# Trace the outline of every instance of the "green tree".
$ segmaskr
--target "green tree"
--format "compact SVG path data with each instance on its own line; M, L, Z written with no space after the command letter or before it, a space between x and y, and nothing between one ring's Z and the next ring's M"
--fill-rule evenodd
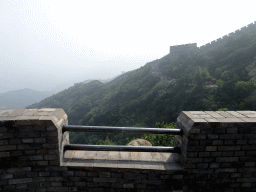
M146 140L150 142L152 145L153 146L174 146L174 140L175 136L174 135L162 134L144 134L141 138ZM161 122L163 123L156 122L155 127L162 128L172 128L172 129L176 127L176 123L167 123Z

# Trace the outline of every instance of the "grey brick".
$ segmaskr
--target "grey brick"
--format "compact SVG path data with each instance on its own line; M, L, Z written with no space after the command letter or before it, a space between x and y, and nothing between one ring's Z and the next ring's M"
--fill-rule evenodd
M135 184L135 188L138 189L146 189L147 187L147 185L145 184Z
M142 184L146 183L144 184L150 184L159 185L163 183L163 181L161 180L150 180L142 179Z
M233 139L242 139L243 137L243 135L241 134L220 134L220 139L230 139L228 140Z
M188 152L191 151L205 151L205 147L203 146L187 146L187 150Z
M239 127L238 129L238 133L250 133L251 131L251 127Z
M189 158L193 157L191 158L195 157L198 157L198 152L189 152L188 154L187 152L187 157ZM203 153L205 152L201 152L199 153Z
M62 186L62 182L52 182L52 184L51 182L52 186Z
M21 144L21 139L17 138L11 138L13 139L9 139L9 144Z
M21 179L15 179L9 180L9 182L7 183L11 184L15 184L26 183L33 182L33 179L31 178L23 178Z
M235 151L234 157L235 156L244 156L245 155L245 151Z
M58 160L59 158L59 156L57 155L44 155L44 160Z
M231 176L231 178L237 178L241 177L242 173L232 173Z
M35 155L35 150L25 150L22 152L26 155Z
M198 140L202 139L206 139L206 135L204 134L205 135L202 134L198 135L190 134L188 137L188 139L200 139Z
M213 129L213 133L225 133L226 132L226 128L222 127L217 127Z
M38 126L34 126L34 131L43 131L44 133L45 129L45 126L40 126L36 125Z
M23 155L22 151L11 151L11 156L22 156Z
M241 146L218 146L218 151L237 151L241 150Z
M99 175L99 177L110 177L110 172L100 172Z
M37 149L41 149L41 144L37 144L33 143L34 144L22 144L17 146L18 148L18 150L24 150Z
M20 131L23 132L33 132L34 131L34 127L32 126L21 126Z
M82 177L87 175L86 172L87 171L75 171L75 176L81 177L82 175Z
M0 133L0 139L4 139L13 138L14 137L14 133Z
M236 182L237 180L237 182L248 183L256 182L256 178L254 177L255 178L251 177L249 178L237 178Z
M248 139L248 144L255 145L256 143L256 139L250 139L249 141Z
M97 172L87 172L87 176L92 177L98 177L99 175L99 173Z
M0 157L10 157L10 152L0 152Z
M59 150L57 149L48 149L48 154L53 154L58 155L59 154Z
M31 171L31 167L24 167L20 168L13 168L7 169L7 173L15 173L20 172Z
M210 163L210 168L219 168L220 167L220 163Z
M41 132L41 137L57 137L58 136L58 132Z
M215 162L215 158L211 157L212 158L204 158L204 162L210 163L211 162Z
M237 162L238 161L238 157L216 157L216 162Z
M247 140L245 139L241 140L237 140L237 143L235 144L239 145L243 144L247 144Z
M221 173L219 172L228 173L233 173L237 172L237 168L219 168L215 170L215 173Z
M209 164L208 166L208 163L198 163L197 166L199 168L208 168Z
M134 184L123 184L123 188L134 188Z
M60 161L58 160L49 160L49 165L54 165L59 166L60 165Z
M36 137L40 137L40 133L38 132L22 132L18 135L22 138L29 138Z
M8 140L0 140L0 146L3 145L8 145L8 143L9 145Z
M46 129L48 132L51 131L57 131L57 128L54 126L47 126Z
M48 161L37 161L37 165L40 166L48 166Z
M256 157L256 151L247 151L247 156L252 157Z
M6 133L8 130L6 127L0 127L0 133Z
M0 179L12 179L13 178L13 174L3 174L5 175L0 175Z
M228 134L231 133L238 133L238 128L232 127L234 128L227 128L227 132Z
M218 139L219 137L219 135L217 134L208 134L207 137L209 139Z
M16 187L16 189L24 189L28 188L28 185L26 184L17 184Z
M106 182L115 183L116 182L116 178L100 178L94 177L93 180L93 182Z
M63 171L62 175L65 176L74 176L74 172L72 171Z
M78 191L78 188L76 187L69 187L69 191Z
M32 138L23 138L22 141L22 143L34 143L34 139Z
M42 148L51 149L55 149L53 148L58 149L58 144L49 144L45 143L47 144L42 144Z
M73 186L81 187L82 186L86 186L88 184L85 182L75 182L75 185Z
M224 150L223 155L223 157L230 157L234 155L234 152L230 151L226 152Z
M245 162L245 167L255 167L255 162Z
M99 187L110 188L111 184L112 183L99 183Z
M4 146L0 146L0 151L5 151L16 150L16 145L8 145Z
M34 138L34 142L37 143L46 143L46 138Z
M200 144L198 145L202 146L211 145L212 143L212 141L210 140L200 140Z
M112 183L111 186L111 188L123 188L123 184L121 183Z
M44 155L48 154L48 150L46 149L38 149L34 152L38 155Z
M224 140L224 145L236 145L236 140Z
M199 157L210 157L210 152L199 152Z
M222 152L211 152L211 156L213 157L222 156Z
M48 144L49 143L58 143L59 141L58 142L58 137L48 137L46 139Z
M47 192L50 191L55 191L53 192L59 191L63 192L68 191L68 187L47 187Z
M34 160L32 161L37 160L43 160L43 156L41 155L35 155L33 156L28 156L28 160Z
M217 151L217 146L206 146L205 152L206 151L212 151L210 152L214 151Z
M256 150L256 145L243 145L242 148L242 150Z
M212 145L223 145L223 140L213 140L212 143Z
M244 134L244 139L256 139L256 134Z
M39 176L44 177L49 176L50 173L48 172L39 172Z

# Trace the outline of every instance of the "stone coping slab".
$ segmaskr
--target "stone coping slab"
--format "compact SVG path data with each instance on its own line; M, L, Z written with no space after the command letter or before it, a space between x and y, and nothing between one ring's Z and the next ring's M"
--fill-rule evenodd
M143 171L149 170L164 171L179 171L183 170L182 164L178 163L179 155L170 153L148 152L133 152L111 151L74 151L70 150L65 152L63 160L60 166L64 166L80 168L110 168L127 169L131 169Z
M192 123L193 124L198 123L202 124L203 123L249 123L256 123L256 111L182 111L180 115L184 120L191 121Z
M26 125L32 122L39 121L52 121L53 123L57 123L63 116L67 116L66 115L63 109L59 108L43 108L41 109L20 109L4 110L0 110L0 122L9 121L19 121L21 125L22 124Z

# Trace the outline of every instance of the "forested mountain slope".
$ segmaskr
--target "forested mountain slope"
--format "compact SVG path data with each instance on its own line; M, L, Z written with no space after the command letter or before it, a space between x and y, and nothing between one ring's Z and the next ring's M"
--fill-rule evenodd
M251 66L256 56L256 32L251 32L234 38L230 37L228 41L222 46L211 50L207 52L201 49L190 55L181 55L176 61L171 61L169 55L147 64L139 69L123 74L111 82L104 84L98 81L94 81L86 84L80 83L48 98L38 103L28 106L28 108L39 108L46 107L63 108L69 117L69 124L117 126L142 126L153 127L156 121L174 122L181 111L194 110L221 110L225 109L234 110L255 110L256 105L255 88L254 82L250 80L253 77L248 76L248 66ZM152 66L158 66L163 76L168 77L167 81L163 82L158 75L152 72ZM94 138L88 142L93 142L98 138Z

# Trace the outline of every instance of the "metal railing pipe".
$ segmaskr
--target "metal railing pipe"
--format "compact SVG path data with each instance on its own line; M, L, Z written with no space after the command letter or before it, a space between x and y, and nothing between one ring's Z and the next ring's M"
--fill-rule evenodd
M160 147L142 146L125 146L117 145L119 146L113 145L90 145L72 144L68 144L64 146L64 151L69 150L81 150L100 151L118 151L137 152L166 152L177 153L181 154L181 149L178 147Z
M177 129L159 128L139 128L121 127L114 127L96 126L84 126L70 125L66 125L68 126L63 126L62 130L63 132L67 131L80 132L114 132L129 133L153 134L165 134L178 135L182 135L182 131L181 129Z

